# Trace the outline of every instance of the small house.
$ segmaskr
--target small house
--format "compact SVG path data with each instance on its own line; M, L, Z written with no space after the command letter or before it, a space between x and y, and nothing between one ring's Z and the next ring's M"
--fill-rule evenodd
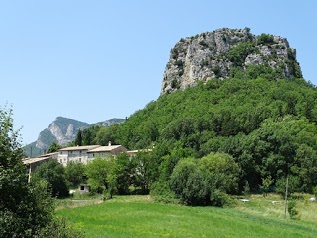
M87 184L81 184L79 185L79 189L78 189L80 194L89 193L90 191L90 186Z
M109 142L108 146L93 145L85 146L81 146L67 147L59 150L57 159L59 163L63 164L65 166L70 162L76 162L86 164L92 160L96 159L95 158L112 156L116 156L120 153L125 152L128 150L126 148L120 145L111 145L111 142Z
M65 167L70 161L86 164L88 163L88 156L87 152L92 149L99 147L101 146L99 145L90 145L88 146L80 146L68 147L60 149L58 155L58 162L64 165Z
M116 156L121 153L124 152L128 151L127 150L126 148L120 145L111 145L110 142L108 146L102 146L92 149L87 152L88 156L88 160L92 160L95 158L99 158L112 156Z

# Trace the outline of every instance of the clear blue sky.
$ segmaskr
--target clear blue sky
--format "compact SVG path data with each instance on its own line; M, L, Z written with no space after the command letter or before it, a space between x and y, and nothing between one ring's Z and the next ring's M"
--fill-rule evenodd
M317 37L316 17L317 2L313 0L301 1L276 1L271 0L263 1L248 0L244 1L182 0L137 1L67 0L12 0L0 2L0 106L13 105L15 128L23 127L21 132L24 143L30 143L36 140L39 132L48 126L57 116L61 116L91 123L113 118L124 118L143 108L149 102L158 98L164 69L169 57L170 50L180 38L190 36L224 27L231 28L251 27L251 33L256 34L267 33L286 37L292 47L297 49L297 58L300 63L305 79L317 84L316 68L317 45L316 41Z

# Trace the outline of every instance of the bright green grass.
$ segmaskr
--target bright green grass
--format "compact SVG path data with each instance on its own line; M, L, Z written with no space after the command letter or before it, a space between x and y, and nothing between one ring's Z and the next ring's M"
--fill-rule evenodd
M317 228L316 224L264 216L240 209L232 208L196 207L188 207L179 205L156 203L149 200L147 196L131 196L129 197L119 197L101 204L74 208L58 210L57 215L61 217L65 217L69 222L82 229L85 233L87 237L191 237L254 237L258 238L263 237L297 237L317 237Z

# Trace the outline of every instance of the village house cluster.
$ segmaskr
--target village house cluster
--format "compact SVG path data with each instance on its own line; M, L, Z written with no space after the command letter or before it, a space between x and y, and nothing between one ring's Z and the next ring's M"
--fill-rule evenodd
M139 150L128 151L124 146L120 145L112 145L110 141L107 146L96 145L80 146L76 146L63 148L56 152L42 155L36 158L27 158L22 161L27 167L29 175L33 172L36 167L50 159L55 159L61 164L66 167L69 162L76 162L84 164L88 163L96 158L106 158L112 156L116 157L119 154L124 152L132 156L136 154Z
M68 147L60 149L58 152L57 158L58 162L64 165L65 166L70 162L77 162L81 163L86 164L90 161L96 158L113 156L117 156L118 154L123 152L127 152L127 149L121 145L113 145L109 142L108 146L93 145L83 146Z

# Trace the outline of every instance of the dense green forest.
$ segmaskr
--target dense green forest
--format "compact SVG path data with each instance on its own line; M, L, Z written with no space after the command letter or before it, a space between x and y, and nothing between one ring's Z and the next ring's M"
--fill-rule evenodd
M188 186L188 179L207 181L214 172L204 171L201 160L209 157L208 168L214 166L219 173L217 176L227 178L228 172L233 170L236 175L231 182L235 180L235 185L229 185L230 189L223 185L214 185L221 191L227 193L242 193L246 188L254 192L264 189L264 180L267 188L272 187L278 189L284 186L287 175L296 192L312 192L317 183L317 129L316 125L317 117L317 91L313 85L301 79L293 78L289 80L268 80L258 75L254 78L245 75L225 80L213 80L205 84L199 84L186 90L160 96L157 100L149 103L145 108L134 113L124 124L107 127L96 126L83 131L80 137L85 144L107 144L109 140L114 144L120 144L130 149L143 149L150 148L154 150L146 156L149 161L148 168L144 168L147 173L148 190L151 186L157 191L171 189L176 195L189 203L193 203L183 196L179 186ZM177 170L181 177L188 174L180 180L187 181L187 185L178 185L176 176ZM222 165L209 165L218 160L227 156L231 157L223 161ZM235 164L236 168L228 169L226 163ZM205 184L195 184L191 186L203 187ZM197 204L209 203L204 199ZM142 162L139 166L145 167L146 163ZM202 178L190 178L197 175ZM210 196L210 191L204 194ZM207 173L206 178L201 176ZM213 177L212 181L218 180Z

